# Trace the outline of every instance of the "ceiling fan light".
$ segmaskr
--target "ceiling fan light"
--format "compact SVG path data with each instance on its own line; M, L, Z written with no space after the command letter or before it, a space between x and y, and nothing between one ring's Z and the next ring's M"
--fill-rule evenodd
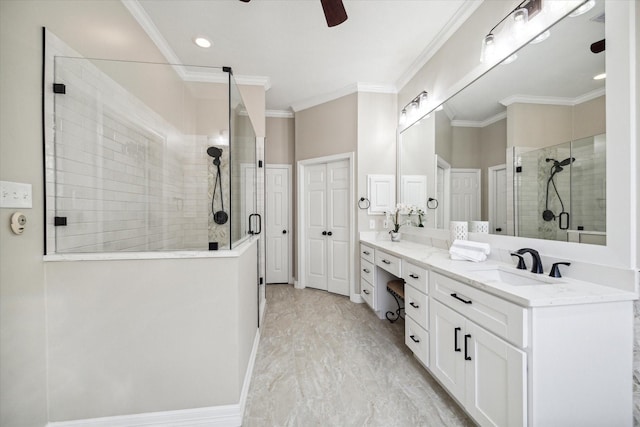
M567 16L572 17L576 17L581 15L587 12L592 9L595 5L596 4L595 0L588 0Z

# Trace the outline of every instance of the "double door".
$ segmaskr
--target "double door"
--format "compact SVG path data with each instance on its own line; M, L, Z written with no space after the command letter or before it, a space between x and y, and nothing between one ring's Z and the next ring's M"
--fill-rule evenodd
M433 373L449 391L482 426L519 426L526 425L526 357L525 353L495 336L455 311L435 300L431 302L431 369Z
M349 279L351 254L350 249L349 202L350 179L349 160L343 160L306 166L304 172L304 204L305 286L320 289L343 295L349 295Z

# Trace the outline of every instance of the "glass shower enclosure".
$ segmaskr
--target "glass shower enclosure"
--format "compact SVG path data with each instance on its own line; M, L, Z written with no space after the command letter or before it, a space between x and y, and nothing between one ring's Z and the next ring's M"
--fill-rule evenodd
M229 68L202 67L60 56L54 56L51 76L45 76L45 141L47 253L86 253L132 251L168 251L232 249L250 236L249 217L256 210L256 136L240 92ZM206 76L206 81L192 81L191 75Z

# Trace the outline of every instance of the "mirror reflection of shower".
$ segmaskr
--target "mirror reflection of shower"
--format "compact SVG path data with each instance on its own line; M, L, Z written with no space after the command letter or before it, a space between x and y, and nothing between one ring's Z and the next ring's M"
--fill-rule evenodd
M542 214L543 219L547 222L558 219L558 227L562 230L567 230L569 227L569 212L565 211L565 206L554 180L554 176L564 170L564 167L568 166L574 162L576 158L570 157L561 161L551 158L545 158L546 163L553 162L549 172L550 175L547 181L545 203L545 209ZM549 209L549 193L550 183L556 194L561 207L561 212L556 216L553 211Z

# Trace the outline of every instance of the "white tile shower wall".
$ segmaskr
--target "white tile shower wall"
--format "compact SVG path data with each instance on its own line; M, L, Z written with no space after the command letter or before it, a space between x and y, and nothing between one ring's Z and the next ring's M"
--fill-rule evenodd
M83 59L55 58L55 81L67 84L66 95L55 95L55 117L47 110L48 124L55 124L55 147L50 141L46 144L47 191L48 253L59 252L134 251L178 249L207 249L207 169L205 151L206 139L182 134L165 120L99 70L91 62ZM49 36L52 51L69 53L63 44ZM67 216L68 226L53 228L54 215ZM47 130L49 138L54 133Z

